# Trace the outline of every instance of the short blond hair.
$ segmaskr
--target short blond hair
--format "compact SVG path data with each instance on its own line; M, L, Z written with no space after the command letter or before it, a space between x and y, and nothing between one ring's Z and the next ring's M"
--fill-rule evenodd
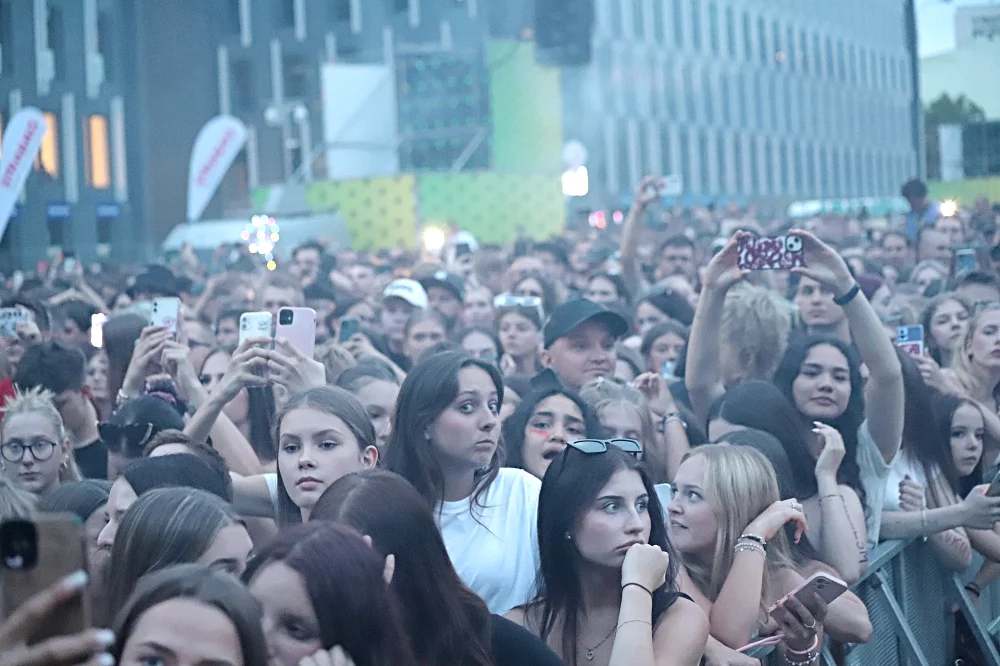
M47 420L54 428L57 434L59 447L63 447L68 439L67 433L61 416L53 401L54 395L50 390L37 386L24 390L15 387L15 395L9 399L2 409L3 415L0 425L0 444L4 439L4 429L9 419L15 416L29 414L37 414ZM71 454L60 468L60 482L78 481L82 478L79 470Z
M731 290L725 300L719 334L721 343L731 345L735 352L735 357L743 371L740 380L760 379L770 380L784 354L791 326L791 312L788 304L771 291L743 283Z

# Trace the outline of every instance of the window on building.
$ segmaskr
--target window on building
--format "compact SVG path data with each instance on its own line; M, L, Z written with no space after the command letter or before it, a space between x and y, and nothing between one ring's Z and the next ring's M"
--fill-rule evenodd
M393 4L394 11L398 13L405 13L409 11L409 0L392 0Z
M13 0L0 0L0 76L11 75L14 71L14 39L12 5Z
M632 23L634 35L641 40L643 40L645 36L645 31L647 22L643 14L643 12L641 0L632 0Z
M777 54L783 50L782 35L781 28L777 20L772 23L772 34L773 44L772 48L773 52L771 55L772 58L776 58Z
M890 90L896 91L899 90L899 71L897 67L898 61L895 59L890 59L889 65L890 77Z
M701 11L701 4L700 0L691 0L691 38L693 49L697 52L701 52L702 48Z
M843 84L846 80L846 66L845 49L843 41L838 40L837 45L837 70L838 80Z
M672 6L673 10L674 37L675 43L678 47L682 47L684 43L683 8L682 4L682 0L673 0Z
M688 120L694 120L698 117L695 103L696 87L694 83L694 76L690 66L683 66L683 94L685 101L685 109Z
M58 8L50 6L48 10L47 33L48 47L53 54L54 62L54 80L61 81L66 71L66 49L63 10Z
M789 176L789 162L788 147L784 142L780 142L778 155L779 159L779 192L782 194L789 194L790 187Z
M887 88L889 80L888 73L888 59L884 53L880 55L880 88L885 89Z
M677 101L677 72L675 68L665 70L663 78L663 92L664 106L666 110L666 117L671 118L675 118L678 112Z
M747 62L751 61L753 57L752 44L752 28L751 19L749 13L744 12L742 21L743 25L744 55Z
M709 35L710 47L713 54L719 54L720 50L719 27L718 7L716 3L710 1L708 5Z
M256 106L253 69L252 62L247 59L230 60L230 75L232 102L235 110L245 112L254 110Z
M690 160L690 149L688 141L688 137L686 129L682 128L679 134L679 138L680 168L680 173L685 183L692 183L692 175Z
M820 187L821 195L825 197L833 196L831 189L830 169L827 159L827 153L826 148L821 146L819 149L818 162L819 160L819 169Z
M809 193L815 196L821 196L817 179L817 175L816 162L818 158L814 147L803 146L803 158L805 163L806 181L806 187Z
M824 66L823 53L821 45L821 39L818 33L813 33L813 44L811 60L812 62L812 72L817 78L823 76L824 72Z
M308 93L309 67L305 57L297 54L285 54L283 57L283 85L285 96L293 99L306 97Z
M675 174L675 166L672 162L672 157L670 135L670 129L668 125L664 123L660 127L659 137L660 141L660 151L662 163L660 173L667 174Z
M776 176L774 169L773 153L771 143L766 137L762 142L763 146L764 170L763 187L765 193L772 194L777 193L776 180Z
M808 43L808 36L806 30L802 28L799 38L799 48L798 59L801 64L801 68L804 73L809 74L810 72L810 65Z
M743 163L742 139L740 135L736 135L733 139L733 160L735 187L735 191L737 194L746 192L743 185L743 176L744 172Z
M41 147L35 162L35 167L53 178L57 178L59 174L59 151L58 120L56 114L47 111L44 115L47 130L42 139Z
M83 142L85 173L87 185L96 189L106 189L110 187L111 173L108 125L107 117L102 115L92 115L83 118Z
M618 173L618 188L621 193L629 191L632 186L631 180L630 145L628 138L628 132L627 121L623 120L617 120L616 146Z
M720 104L721 116L723 125L727 127L731 126L732 121L731 106L731 93L730 88L731 82L728 74L722 74L719 79Z
M664 4L662 0L655 0L652 4L652 10L653 34L654 42L658 45L664 45L666 40L664 27Z
M707 123L711 124L715 122L714 96L712 92L712 83L710 74L706 71L702 71L702 87L704 103L704 118Z
M752 84L749 78L738 77L735 81L737 96L737 108L739 111L739 120L740 128L749 128L747 92L747 86Z
M779 109L778 90L776 80L777 76L768 76L768 101L767 106L770 112L770 125L773 132L779 130Z
M748 164L750 179L750 190L749 194L752 196L758 196L762 193L760 185L760 170L758 160L757 142L756 137L751 135L749 142L748 151L749 164Z
M764 109L765 103L763 98L764 94L763 87L763 83L761 75L759 73L753 76L753 93L754 101L755 123L758 127L762 127L765 122L765 114Z
M609 33L617 38L624 33L622 13L624 9L620 2L613 2L606 5L608 21L608 27Z
M792 87L792 82L788 77L783 77L781 86L782 96L782 107L784 115L783 121L784 121L783 127L786 132L791 133L794 131L794 109Z
M826 76L831 79L835 78L835 65L834 50L832 38L828 37L827 36L825 45L826 67Z
M798 67L796 49L796 41L794 28L792 26L788 26L787 28L785 45L786 55L787 56L785 61L791 71L795 71Z
M106 11L98 12L97 23L97 51L103 57L104 71L104 77L106 82L114 82L116 74L115 67L117 61L112 50L114 42L114 26L113 19L110 12Z
M773 54L769 53L767 38L767 26L764 18L760 17L758 20L758 43L760 60L763 65L767 66Z
M700 188L701 192L706 193L711 191L710 165L711 153L708 145L707 130L698 134L698 156L699 168Z
M839 149L831 148L832 166L833 196L845 196L842 179L842 163L840 151Z
M237 35L241 34L241 21L240 0L225 0L219 13L219 17L223 34L230 35Z
M849 81L852 85L857 84L857 52L854 44L850 44L848 51L848 75Z
M725 21L726 28L727 50L729 57L733 59L737 58L736 31L736 21L735 12L732 7L727 7Z
M285 28L290 28L295 26L295 0L278 0L276 4L277 18L278 26Z
M791 155L791 177L793 190L790 194L794 196L801 196L805 194L803 186L802 158L801 146L792 146L790 151Z
M718 185L717 192L725 192L728 188L728 166L726 156L726 138L724 135L716 136L716 170L718 177Z
M860 82L862 86L867 87L868 85L868 54L864 46L859 47L858 60L859 61L858 68L859 72L858 73Z

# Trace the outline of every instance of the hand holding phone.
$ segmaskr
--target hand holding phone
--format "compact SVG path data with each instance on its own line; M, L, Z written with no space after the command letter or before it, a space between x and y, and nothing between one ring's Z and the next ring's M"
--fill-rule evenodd
M800 267L805 265L803 240L798 236L791 235L772 237L759 237L747 234L739 237L737 246L738 258L738 268L745 270L787 270Z
M849 589L848 585L837 577L821 572L817 572L804 581L785 597L793 597L808 608L814 605L813 596L817 595L827 605L836 599ZM768 609L768 614L773 616L779 605L775 604Z
M36 596L61 583L64 587L61 603L53 604L45 623L26 629L23 640L26 645L32 645L49 638L79 633L90 627L90 612L89 597L85 588L87 563L84 527L75 516L67 514L39 515L35 520L14 519L0 524L0 619L8 622Z
M922 325L914 325L910 326L898 326L896 343L898 347L908 354L912 356L922 357L924 353L924 330Z
M241 314L239 325L239 345L242 345L247 338L266 337L270 338L272 335L272 314L269 312L249 312Z
M316 311L310 308L296 307L279 309L278 322L275 333L275 338L286 338L304 356L309 359L314 358L316 334Z
M350 340L351 337L361 329L359 319L351 318L346 318L341 320L338 341L342 344Z
M13 308L4 308L0 309L0 337L14 338L18 337L17 330L17 325L28 321L29 314L25 309L15 307Z
M181 306L180 299L175 297L168 298L159 298L152 301L150 320L151 326L158 326L164 328L175 340L178 332Z

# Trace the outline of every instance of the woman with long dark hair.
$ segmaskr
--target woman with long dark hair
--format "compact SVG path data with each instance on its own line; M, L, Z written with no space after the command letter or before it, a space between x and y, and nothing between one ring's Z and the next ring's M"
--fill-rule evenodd
M310 520L329 520L347 525L370 537L374 548L382 557L394 557L394 572L391 585L400 603L404 625L411 640L418 663L428 666L443 664L454 666L547 666L561 663L536 637L499 616L490 614L484 602L460 580L452 565L432 513L412 486L398 475L380 470L369 470L345 476L330 486L317 502L311 514Z
M412 370L401 387L386 457L386 467L407 479L435 513L451 560L463 581L486 601L491 612L502 613L530 599L537 569L537 537L534 527L540 482L525 471L503 467L499 414L504 388L497 368L459 352L445 352L426 359Z
M411 666L416 663L401 620L398 603L387 587L385 560L353 529L323 521L287 527L255 557L242 578L262 607L264 631L274 663L284 666L298 666L301 660L320 651L340 646L357 666Z
M558 456L571 440L602 437L604 432L596 413L577 393L555 386L536 390L524 396L514 412L503 425L507 466L522 469L541 479L552 460Z
M538 596L532 602L511 612L508 616L542 638L570 666L588 662L611 666L695 665L701 662L708 636L708 618L695 604L678 592L677 559L668 540L663 512L652 484L634 454L641 448L635 440L583 440L572 444L552 462L544 477L539 502L538 527L541 560Z
M792 493L802 504L810 529L805 538L821 561L834 568L845 581L855 581L862 575L861 560L867 548L865 516L862 500L864 493L856 460L846 454L846 447L839 436L829 440L817 459L810 450L810 438L815 436L789 401L772 383L760 381L748 381L730 388L710 409L709 432L715 442L727 433L748 428L769 432L780 441L791 470Z

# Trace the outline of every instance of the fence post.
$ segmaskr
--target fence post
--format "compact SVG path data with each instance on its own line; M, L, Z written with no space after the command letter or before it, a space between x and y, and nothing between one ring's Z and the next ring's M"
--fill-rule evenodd
M988 662L993 666L1000 666L1000 656L993 642L992 637L980 620L976 611L965 592L963 583L958 574L953 574L950 579L959 602L960 609L973 633L978 644Z
M890 610L889 614L902 648L911 662L923 666L930 666L897 601L893 595L889 593L887 587L889 582L885 570L880 568L870 580L870 584L873 590L877 592Z

